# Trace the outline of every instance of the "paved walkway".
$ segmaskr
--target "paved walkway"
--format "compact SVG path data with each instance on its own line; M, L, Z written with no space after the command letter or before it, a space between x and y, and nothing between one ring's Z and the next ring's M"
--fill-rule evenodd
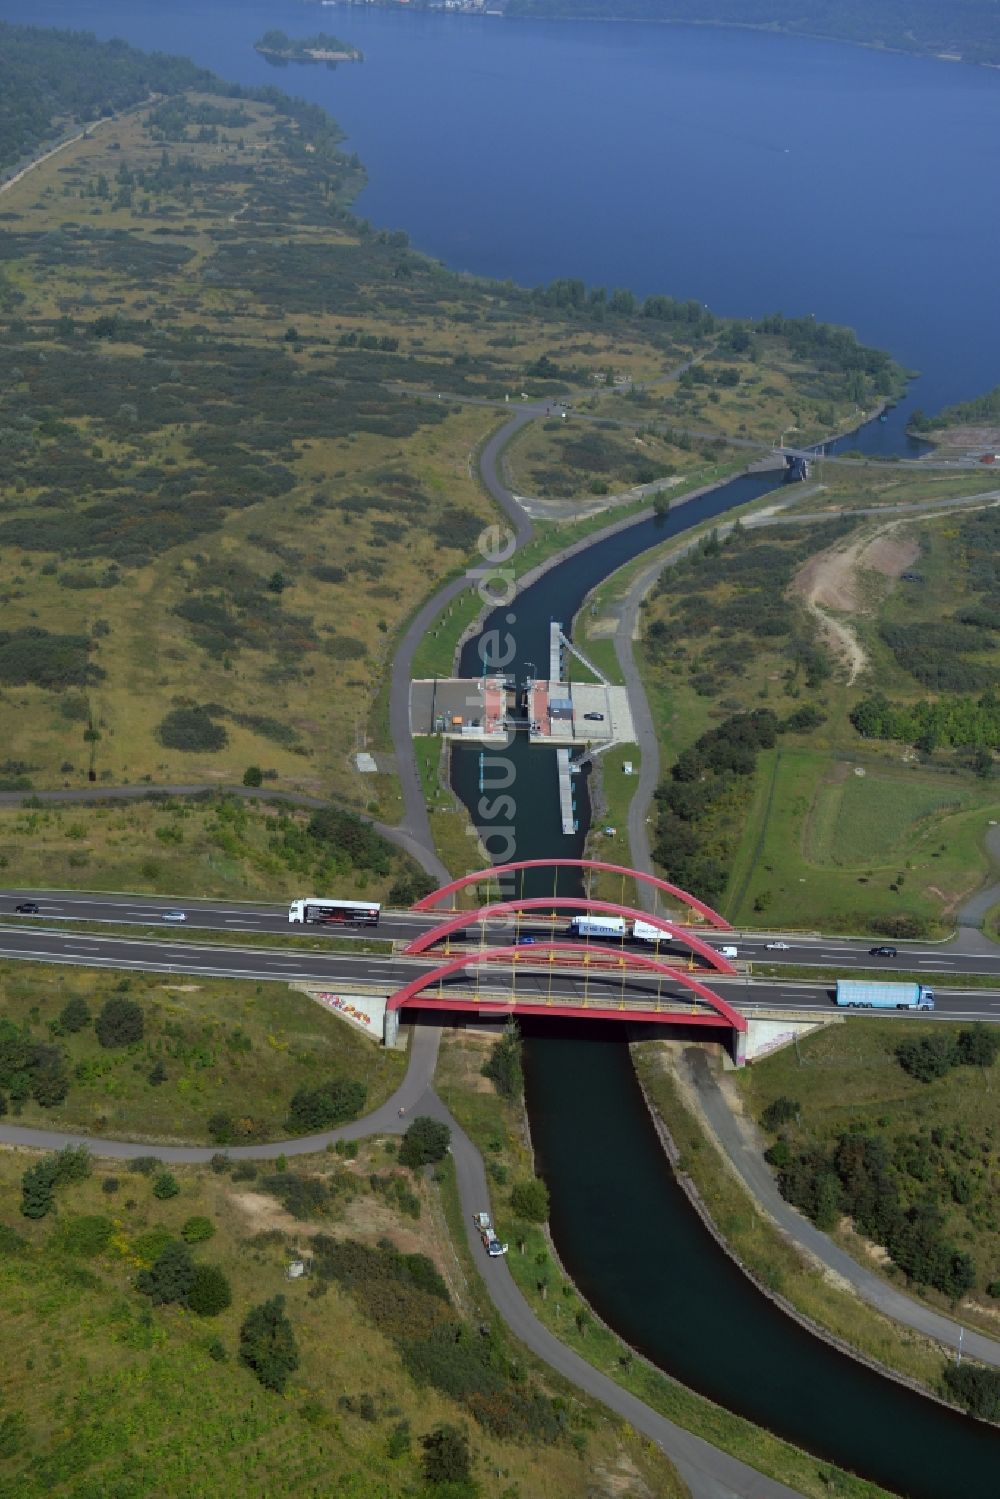
M561 1343L537 1318L517 1286L505 1262L489 1259L473 1226L472 1215L490 1204L490 1196L482 1156L433 1091L433 1078L442 1033L440 1026L413 1026L409 1066L403 1083L385 1103L361 1120L319 1134L261 1145L225 1149L231 1160L271 1160L317 1152L336 1141L360 1139L376 1133L401 1134L413 1116L426 1114L446 1122L452 1131L452 1152L468 1241L489 1298L512 1333L541 1360L588 1395L600 1401L660 1447L678 1468L694 1499L798 1499L796 1491L770 1479L661 1416ZM0 1144L53 1150L70 1145L85 1145L98 1156L124 1160L153 1155L168 1164L207 1163L216 1149L93 1138L70 1132L49 1131L1 1125Z
M685 1055L700 1104L709 1125L752 1196L788 1237L841 1277L866 1302L897 1323L911 1328L956 1351L961 1337L964 1353L1000 1369L1000 1341L966 1327L903 1293L855 1260L781 1197L774 1178L753 1135L735 1117L708 1066L706 1054L691 1049Z

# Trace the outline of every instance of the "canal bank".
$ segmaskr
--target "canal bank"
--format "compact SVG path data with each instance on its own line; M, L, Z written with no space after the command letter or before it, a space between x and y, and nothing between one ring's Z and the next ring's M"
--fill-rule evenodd
M893 1491L930 1499L949 1494L952 1474L963 1472L963 1493L992 1496L1000 1441L994 1432L880 1375L794 1323L748 1281L694 1213L665 1160L627 1053L613 1037L529 1039L526 1046L527 1102L539 1165L551 1188L553 1240L574 1281L601 1317L630 1344L691 1388L843 1468L864 1474ZM517 650L509 669L522 675L529 661L540 659L551 617L570 619L595 584L650 547L768 491L774 479L758 476L731 481L670 515L632 523L548 567L543 580L524 588L511 606L488 617L483 627L510 631ZM516 796L516 812L497 859L579 854L589 825L589 805L574 840L564 836L553 815L552 774L546 755L515 739L503 752ZM452 782L489 847L492 828L479 812L477 760L466 749L452 751ZM462 649L461 670L469 676L479 674L476 637ZM887 1451L885 1432L907 1433ZM551 879L544 886L524 893L551 894ZM572 889L563 875L558 888Z

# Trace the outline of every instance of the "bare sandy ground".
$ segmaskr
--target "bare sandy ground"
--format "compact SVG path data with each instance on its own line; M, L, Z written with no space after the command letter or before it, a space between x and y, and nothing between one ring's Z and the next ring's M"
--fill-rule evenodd
M792 584L792 592L800 596L819 625L821 637L829 650L846 667L848 684L852 684L868 665L867 655L850 621L842 617L870 612L871 604L866 599L870 591L864 587L864 573L875 574L883 581L881 595L911 566L919 555L919 543L900 529L908 522L895 520L873 534L829 548L809 559L798 572Z

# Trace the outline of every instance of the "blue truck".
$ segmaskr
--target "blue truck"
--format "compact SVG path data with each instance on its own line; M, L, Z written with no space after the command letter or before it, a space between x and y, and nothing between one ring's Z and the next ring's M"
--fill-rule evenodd
M873 981L842 979L837 981L836 1004L841 1007L876 1009L934 1010L935 1006L934 991L915 982Z

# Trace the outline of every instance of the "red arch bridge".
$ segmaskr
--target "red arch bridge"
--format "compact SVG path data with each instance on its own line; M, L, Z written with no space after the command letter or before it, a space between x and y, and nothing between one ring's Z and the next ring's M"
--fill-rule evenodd
M655 956L626 946L625 940L570 940L559 936L533 937L529 946L517 941L522 914L546 913L555 922L560 911L616 915L661 931L663 944L681 943L712 970L731 977L736 971L731 963L689 928L664 915L642 912L628 905L588 896L567 896L554 891L553 896L507 899L449 915L436 926L417 936L404 951L409 956L430 955L441 942L436 965L422 970L388 999L385 1020L386 1042L393 1044L403 1008L472 1013L491 1018L519 1015L699 1026L726 1030L732 1037L737 1061L743 1059L748 1020L689 970L681 967L673 951L664 957L659 939L654 937ZM654 886L719 929L727 929L725 919L694 897L657 878L596 860L527 861L476 872L453 882L419 901L413 909L430 910L450 893L529 869L551 867L599 870ZM452 953L450 939L478 926L479 945Z

